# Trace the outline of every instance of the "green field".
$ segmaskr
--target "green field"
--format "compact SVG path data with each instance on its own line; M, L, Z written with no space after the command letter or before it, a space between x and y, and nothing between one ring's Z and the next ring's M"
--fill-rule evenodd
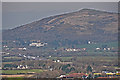
M67 61L73 58L71 57L50 57L49 59L53 60L54 58L54 60L61 59L63 61Z
M95 60L106 61L110 62L114 60L117 60L119 58L116 56L78 56L80 57L76 57L76 59L81 60L88 60L92 59ZM48 59L54 60L52 59L56 60L59 59L63 61L69 61L74 57L52 57Z
M40 69L30 69L28 70L2 70L2 73L7 74L12 74L25 73L25 74L28 73L33 73L31 72L39 73L44 71Z
M3 57L6 59L23 59L20 57Z
M90 44L78 45L75 47L82 48L86 48L91 49L99 47L100 49L103 45L107 45L107 47L113 47L117 48L118 46L118 42L108 42L106 43L102 43Z

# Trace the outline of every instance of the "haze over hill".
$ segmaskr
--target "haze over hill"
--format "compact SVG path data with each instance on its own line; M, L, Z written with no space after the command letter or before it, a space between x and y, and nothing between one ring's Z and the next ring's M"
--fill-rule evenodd
M48 17L31 23L29 24L23 25L16 28L3 31L3 41L6 40L20 40L24 41L33 40L40 40L40 41L48 43L49 45L56 46L63 46L75 44L83 44L88 42L89 40L95 42L106 42L117 41L118 27L118 20L117 13L113 13L101 11L90 9L82 9L82 10L75 12L64 14Z

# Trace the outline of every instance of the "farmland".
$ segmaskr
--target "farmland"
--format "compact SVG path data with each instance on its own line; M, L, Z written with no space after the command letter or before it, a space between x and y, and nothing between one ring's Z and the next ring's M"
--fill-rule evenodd
M31 69L29 70L2 70L2 73L5 74L21 74L34 73L39 73L44 71L40 69Z

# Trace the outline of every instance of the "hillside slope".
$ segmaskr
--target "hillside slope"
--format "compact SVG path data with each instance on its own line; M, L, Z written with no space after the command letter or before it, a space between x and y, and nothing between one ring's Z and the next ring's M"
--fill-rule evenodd
M25 41L30 40L39 40L43 42L46 42L51 45L57 45L61 46L75 44L81 44L85 43L90 40L90 41L97 42L102 42L115 41L117 40L118 26L118 18L116 13L113 13L101 11L90 9L82 9L82 10L75 12L64 14L48 17L31 23L29 24L23 25L16 28L3 31L3 41L6 40L21 40Z

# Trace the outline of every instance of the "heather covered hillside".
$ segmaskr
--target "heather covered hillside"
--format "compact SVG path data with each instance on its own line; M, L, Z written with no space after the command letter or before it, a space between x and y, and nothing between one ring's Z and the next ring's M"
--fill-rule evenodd
M41 42L45 42L49 44L49 45L56 46L65 46L75 44L83 44L88 42L89 40L95 42L106 42L117 41L118 26L117 25L118 22L117 13L113 13L109 12L101 11L90 9L83 9L76 12L69 13L53 16L49 17L33 22L29 24L23 25L16 28L3 31L3 41L6 40L16 40L21 41L36 40L40 40Z

